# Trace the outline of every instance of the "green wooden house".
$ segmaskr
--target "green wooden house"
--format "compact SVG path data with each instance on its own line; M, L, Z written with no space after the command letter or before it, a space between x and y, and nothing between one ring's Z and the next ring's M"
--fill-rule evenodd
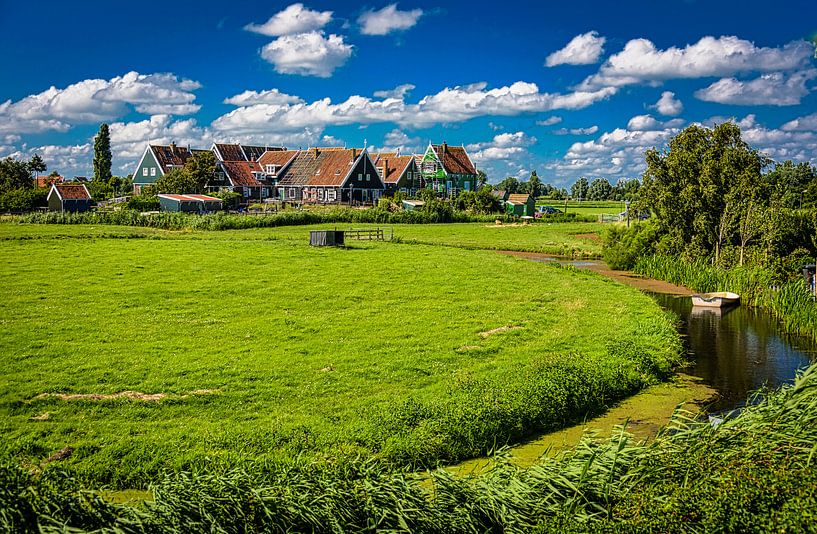
M183 168L187 160L193 153L188 147L179 147L174 144L166 145L153 145L149 144L138 163L133 175L133 195L139 195L145 187L152 185L173 168Z
M477 171L464 146L450 146L445 142L439 145L430 144L421 158L419 163L422 176L427 188L431 187L441 195L454 197L461 191L476 191Z

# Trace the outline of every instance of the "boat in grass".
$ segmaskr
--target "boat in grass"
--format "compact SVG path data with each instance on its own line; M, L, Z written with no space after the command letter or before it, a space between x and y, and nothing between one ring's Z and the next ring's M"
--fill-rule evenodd
M730 292L712 292L692 295L692 302L694 307L699 307L722 308L739 304L740 300L740 296L738 294Z

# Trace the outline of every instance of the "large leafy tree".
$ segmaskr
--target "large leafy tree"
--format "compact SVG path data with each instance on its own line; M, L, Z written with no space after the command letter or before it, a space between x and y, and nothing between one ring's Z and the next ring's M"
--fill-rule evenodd
M530 175L528 182L528 193L534 197L538 197L542 195L544 190L541 180L538 176L537 171L533 170Z
M45 172L47 170L47 166L43 159L38 154L34 154L28 164L29 169L32 175Z
M100 127L97 135L94 141L94 156L93 160L94 176L95 181L108 183L112 176L111 169L112 159L109 128L107 124L103 123Z
M174 168L169 171L156 181L155 186L159 193L178 194L183 194L200 193L202 192L197 181L186 169Z
M763 192L759 186L762 171L769 161L743 141L739 127L728 121L712 129L695 125L687 128L670 141L669 145L665 150L649 149L646 154L647 167L639 197L639 208L652 210L663 236L662 251L670 253L685 253L689 256L705 256L714 251L716 259L722 245L740 224L740 217L754 212L747 199L759 199Z
M587 193L587 198L590 200L606 200L610 199L613 192L613 189L608 180L601 178L596 178L589 185Z
M571 189L571 197L575 199L586 199L588 195L589 184L586 178L582 177L574 183Z
M813 198L814 191L817 186L817 171L807 162L795 164L791 161L776 164L772 170L763 176L764 185L770 188L769 192L773 200L779 201L782 207L791 208L801 208L805 202L807 206L812 204L817 198Z
M194 152L190 158L186 161L184 169L189 174L191 179L195 182L195 190L199 192L203 191L206 186L212 179L217 169L217 163L214 154L210 151L202 151L200 152Z
M518 193L520 188L520 183L518 179L514 177L509 176L500 182L495 186L495 190L501 191L505 191L510 194Z
M175 168L166 173L156 182L156 189L161 193L180 194L203 193L208 183L213 177L217 167L215 157L211 151L194 153L186 162L183 168Z
M33 182L31 178L31 171L30 162L26 162L12 157L8 157L0 160L0 194L15 189L26 189L33 188Z

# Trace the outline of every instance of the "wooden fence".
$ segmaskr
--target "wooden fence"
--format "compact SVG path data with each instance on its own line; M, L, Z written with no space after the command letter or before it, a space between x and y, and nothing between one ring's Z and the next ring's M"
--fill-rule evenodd
M374 229L351 229L343 231L346 239L367 240L385 241L386 234L383 228L376 228ZM393 229L389 228L389 240L393 239Z

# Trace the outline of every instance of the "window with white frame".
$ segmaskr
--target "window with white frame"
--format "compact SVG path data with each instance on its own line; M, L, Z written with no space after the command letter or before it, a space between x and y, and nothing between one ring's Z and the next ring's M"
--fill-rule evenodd
M154 177L156 176L156 169L155 167L151 167L150 172L151 170L151 176Z
M290 199L294 199L295 197L295 189L293 188L289 188L288 192L288 196Z
M322 201L324 200L324 191L323 189L319 189L318 192L318 199Z
M149 172L148 168L144 168L143 167L142 172L143 170L142 175L146 177L147 175L148 177L148 172Z
M370 181L370 175L368 172L366 175L366 181Z

